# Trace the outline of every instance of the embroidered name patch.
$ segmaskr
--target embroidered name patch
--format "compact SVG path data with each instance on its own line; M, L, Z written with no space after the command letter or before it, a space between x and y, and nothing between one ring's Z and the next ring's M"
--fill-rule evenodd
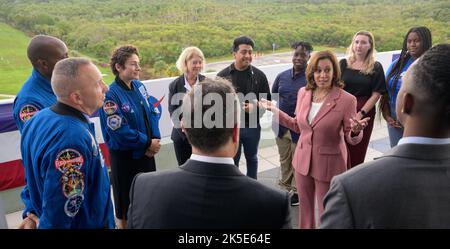
M22 122L25 122L35 115L39 110L36 106L27 104L21 108L19 113L19 117Z
M65 149L58 153L55 162L55 166L60 172L65 173L66 171L73 170L80 170L83 164L84 160L83 156L77 150L73 149Z
M107 125L112 131L116 130L121 127L122 121L121 117L117 115L112 115L107 118Z
M83 194L84 188L84 175L80 170L84 162L84 159L80 152L74 149L68 148L70 149L65 149L58 153L55 160L55 166L62 174L60 181L62 189L64 196L68 198L64 206L64 211L66 215L70 217L74 217L78 212L84 198Z
M110 115L114 114L117 110L118 106L114 101L108 100L104 102L103 108L104 112L108 115Z

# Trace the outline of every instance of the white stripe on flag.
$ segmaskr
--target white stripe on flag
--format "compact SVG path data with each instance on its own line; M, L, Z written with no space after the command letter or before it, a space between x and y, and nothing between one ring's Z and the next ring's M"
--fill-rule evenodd
M1 133L0 134L0 163L2 163L19 159L21 159L20 148L20 134L18 130L17 130L9 132Z

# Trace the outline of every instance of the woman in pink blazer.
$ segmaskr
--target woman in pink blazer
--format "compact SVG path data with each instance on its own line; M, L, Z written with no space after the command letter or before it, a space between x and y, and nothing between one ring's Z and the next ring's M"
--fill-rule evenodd
M295 179L300 199L301 210L299 214L299 228L315 228L315 196L319 205L319 217L323 212L323 199L329 188L332 177L346 171L348 167L348 155L345 141L351 144L356 144L361 141L364 129L369 119L355 120L356 114L356 98L342 89L343 84L340 78L340 68L336 57L331 51L322 51L314 54L311 58L306 70L307 85L299 90L296 107L296 117L293 118L281 111L273 104L266 100L259 101L262 107L272 111L275 119L282 125L301 135L297 145L292 163L295 171Z

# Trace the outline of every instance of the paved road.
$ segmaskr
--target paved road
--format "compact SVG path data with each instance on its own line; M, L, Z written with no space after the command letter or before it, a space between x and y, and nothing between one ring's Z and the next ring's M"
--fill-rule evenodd
M257 66L255 67L266 65L280 64L287 63L291 63L292 59L292 52L283 52L285 53L265 54L256 56L256 54L254 54L252 65ZM218 72L229 65L234 61L232 60L228 60L230 61L224 61L206 64L205 71L208 72ZM344 53L336 53L337 57L344 56Z

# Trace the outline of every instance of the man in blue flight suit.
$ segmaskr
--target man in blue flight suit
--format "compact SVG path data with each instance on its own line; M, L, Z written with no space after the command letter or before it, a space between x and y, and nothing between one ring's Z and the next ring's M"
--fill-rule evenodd
M54 66L58 61L68 57L68 49L64 42L54 37L43 35L37 35L31 39L27 51L27 55L33 67L32 73L28 79L25 82L14 100L13 111L14 119L21 133L24 123L39 111L50 106L56 102L56 97L51 87L51 83L50 82Z
M51 87L50 81L55 64L60 60L68 57L68 49L64 42L54 37L43 35L37 35L32 38L27 49L27 55L33 67L32 74L25 82L14 100L13 110L13 114L17 127L21 133L23 126L27 120L28 120L41 110L52 105L56 102L56 97ZM29 225L35 224L37 220L33 210L30 209L28 187L26 184L21 194L22 201L26 204L23 213L23 221L19 228L35 228Z
M126 228L128 207L130 203L129 196L131 184L133 179L138 173L155 171L156 167L154 155L160 150L160 132L158 127L158 123L160 114L156 113L154 106L149 104L149 95L143 83L139 81L139 74L141 69L139 65L140 60L138 49L131 45L126 45L118 48L112 54L110 63L111 69L116 77L106 95L103 107L100 111L100 118L102 131L104 140L107 145L109 150L111 173L115 210L118 228Z
M102 106L107 88L97 67L89 59L79 58L68 58L56 63L51 81L52 87L57 97L56 104L44 109L38 113L24 125L21 140L21 151L30 193L30 204L39 220L37 228L114 228L113 208L111 198L109 177L102 155L95 137L94 125L89 120L89 116Z

